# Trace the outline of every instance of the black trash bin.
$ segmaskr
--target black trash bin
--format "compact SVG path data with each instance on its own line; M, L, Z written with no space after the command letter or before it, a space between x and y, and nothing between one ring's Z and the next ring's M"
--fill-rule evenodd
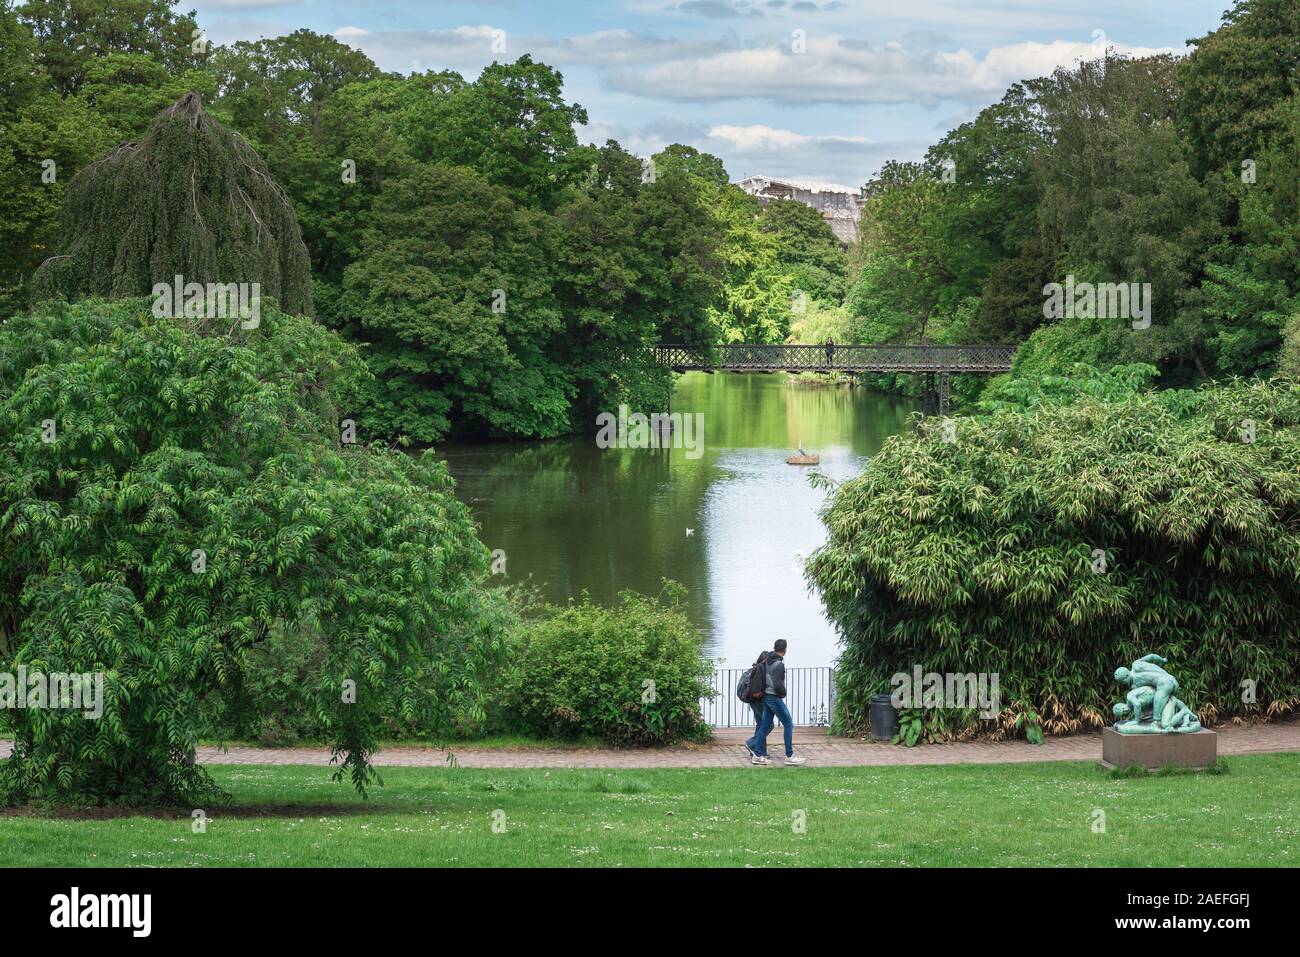
M890 694L876 694L870 698L870 722L872 737L879 741L889 741L898 733L899 727L897 709L893 706Z

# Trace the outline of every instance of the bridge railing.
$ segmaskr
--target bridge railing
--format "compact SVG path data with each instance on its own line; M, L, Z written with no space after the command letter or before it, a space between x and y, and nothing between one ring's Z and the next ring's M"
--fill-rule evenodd
M731 344L708 346L664 344L652 348L656 361L677 371L807 371L996 373L1010 371L1015 346L991 345L868 344Z

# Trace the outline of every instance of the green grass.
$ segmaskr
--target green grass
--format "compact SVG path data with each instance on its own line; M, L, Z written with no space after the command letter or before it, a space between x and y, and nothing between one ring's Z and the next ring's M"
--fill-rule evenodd
M1232 757L1229 773L1114 777L1087 763L929 767L664 770L497 770L388 768L370 801L360 801L346 784L331 783L328 768L214 766L213 775L241 808L234 813L210 807L206 833L193 834L188 812L89 820L10 813L0 817L0 866L65 865L183 866L402 865L502 866L809 865L998 866L1006 865L1223 866L1300 865L1300 754ZM1095 808L1105 812L1105 833L1093 832ZM504 811L505 833L493 833L493 814ZM792 828L799 810L807 816L804 834Z

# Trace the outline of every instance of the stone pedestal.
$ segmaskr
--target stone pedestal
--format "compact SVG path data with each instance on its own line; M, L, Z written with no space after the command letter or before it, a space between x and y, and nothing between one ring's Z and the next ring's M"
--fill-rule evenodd
M1103 729L1101 765L1106 768L1122 768L1135 764L1154 770L1168 765L1200 769L1215 765L1217 758L1217 733L1204 729L1191 733L1151 734L1122 734L1108 726Z

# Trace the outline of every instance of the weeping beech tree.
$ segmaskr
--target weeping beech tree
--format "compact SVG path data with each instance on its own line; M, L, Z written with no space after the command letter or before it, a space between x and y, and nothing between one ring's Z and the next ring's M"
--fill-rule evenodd
M172 284L176 275L200 284L259 283L261 298L275 300L283 311L307 316L312 310L310 261L291 202L269 174L257 152L241 136L221 125L204 111L199 93L191 92L163 111L140 141L123 143L75 175L68 184L61 220L61 253L45 261L33 277L33 299L119 298L149 294L157 283Z
M955 433L928 427L889 440L863 473L837 489L823 514L830 538L809 560L808 573L842 635L837 719L846 730L860 730L867 721L869 695L889 691L895 673L999 674L1001 710L994 721L983 721L975 710L926 710L921 716L929 737L1071 731L1107 723L1118 693L1112 671L1151 651L1164 655L1183 686L1182 695L1205 719L1285 714L1300 707L1300 384L1280 379L1200 390L1086 398L957 421Z

